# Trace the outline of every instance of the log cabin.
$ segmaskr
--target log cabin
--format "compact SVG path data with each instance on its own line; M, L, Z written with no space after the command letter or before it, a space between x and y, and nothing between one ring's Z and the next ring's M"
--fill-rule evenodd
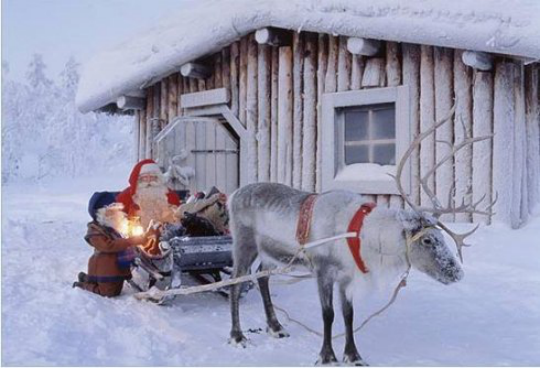
M177 183L178 189L205 190L214 185L228 194L246 183L271 181L283 183L307 191L325 191L338 188L361 192L381 206L400 207L404 204L389 173L395 172L396 162L413 138L456 107L452 121L442 127L415 152L405 174L405 188L418 204L431 205L419 187L419 178L451 150L447 142L457 142L467 135L495 134L492 139L460 151L453 160L442 165L429 183L439 197L446 199L452 189L457 201L468 195L474 200L498 197L493 218L517 228L524 224L540 198L540 141L539 112L540 6L531 2L516 3L511 7L503 0L432 2L321 0L316 2L295 0L205 0L179 8L179 13L156 24L151 30L89 60L84 67L77 96L77 105L82 112L99 111L134 115L133 137L137 159L154 158L165 171L176 165L192 175ZM448 215L446 221L491 223L488 216Z

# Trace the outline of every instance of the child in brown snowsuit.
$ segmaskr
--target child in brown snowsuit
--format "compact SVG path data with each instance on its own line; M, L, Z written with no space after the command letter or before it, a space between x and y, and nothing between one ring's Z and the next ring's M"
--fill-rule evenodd
M146 234L142 236L123 238L117 230L122 221L125 221L125 216L119 204L112 204L93 211L91 214L94 220L88 224L88 229L85 238L88 244L94 248L94 253L90 258L88 262L88 273L79 273L78 278L78 282L73 283L73 287L78 287L102 296L111 297L120 295L124 281L131 278L131 272L129 266L121 267L118 261L120 255L124 256L131 253L135 254L137 245L144 244L147 240L150 234Z

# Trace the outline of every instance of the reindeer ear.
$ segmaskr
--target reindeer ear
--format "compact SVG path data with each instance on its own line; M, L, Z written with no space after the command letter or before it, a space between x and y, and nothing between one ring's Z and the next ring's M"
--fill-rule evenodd
M422 228L422 216L418 213L412 210L408 209L409 210L402 210L397 212L396 216L398 220L407 231L413 232Z

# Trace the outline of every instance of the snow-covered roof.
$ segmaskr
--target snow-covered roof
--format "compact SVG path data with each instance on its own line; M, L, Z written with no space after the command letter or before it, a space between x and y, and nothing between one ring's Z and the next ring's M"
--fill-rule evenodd
M540 59L540 1L535 0L319 0L193 0L181 3L178 14L169 17L145 32L115 48L95 56L84 67L77 96L77 105L82 112L95 110L115 101L120 95L133 93L161 78L177 71L182 64L219 50L241 37L260 28L271 26L288 29L449 47L490 52Z

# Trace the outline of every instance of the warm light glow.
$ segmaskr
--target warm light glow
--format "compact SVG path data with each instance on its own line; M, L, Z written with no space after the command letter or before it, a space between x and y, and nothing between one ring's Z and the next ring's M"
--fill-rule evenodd
M122 236L127 237L129 236L129 228L130 230L129 223L129 222L126 218L125 220L121 222L119 231Z
M144 231L142 226L138 225L133 225L131 228L131 235L134 236L139 236L143 235Z

